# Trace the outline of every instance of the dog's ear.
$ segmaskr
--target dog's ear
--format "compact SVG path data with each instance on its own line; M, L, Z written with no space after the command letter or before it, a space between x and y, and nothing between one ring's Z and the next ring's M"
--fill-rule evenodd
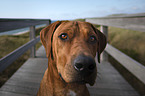
M100 64L100 54L102 53L106 46L107 42L106 37L103 33L98 30L97 29L99 40L98 53L98 61Z
M58 26L60 25L62 21L58 21L56 22L51 24L43 29L40 33L40 38L43 45L45 48L47 58L48 56L49 58L50 54L53 59L52 51L51 53L52 47L52 45L53 35Z
M107 43L106 36L92 25L93 30L95 31L98 37L98 42L99 40L98 45L98 49L97 51L98 55L97 53L98 57L98 61L100 64L100 55L103 51L105 48Z

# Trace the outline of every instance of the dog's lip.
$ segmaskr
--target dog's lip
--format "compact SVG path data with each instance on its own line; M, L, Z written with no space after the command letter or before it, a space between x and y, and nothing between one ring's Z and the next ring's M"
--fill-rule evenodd
M66 83L61 74L59 72L59 75L62 80L62 81Z
M89 83L84 80L80 80L82 81L75 81L70 83L74 83L83 84ZM62 81L66 83L67 83L63 78L61 74L59 72L59 75Z

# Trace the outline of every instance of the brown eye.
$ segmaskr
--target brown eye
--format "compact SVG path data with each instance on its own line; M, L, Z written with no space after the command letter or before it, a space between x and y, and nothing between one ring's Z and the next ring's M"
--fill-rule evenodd
M66 33L62 33L59 37L61 38L59 39L66 40L68 39L68 35Z
M96 37L95 36L91 36L90 38L90 42L96 42Z

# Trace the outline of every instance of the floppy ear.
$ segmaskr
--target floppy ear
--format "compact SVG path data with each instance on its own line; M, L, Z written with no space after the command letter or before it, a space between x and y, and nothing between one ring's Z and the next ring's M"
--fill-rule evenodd
M99 40L98 53L98 61L100 64L100 54L102 53L106 46L107 42L106 37L103 33L98 30L97 29L98 33Z
M53 35L58 26L61 24L61 21L57 21L57 22L51 24L43 29L40 33L40 38L43 45L45 48L47 58L48 56L49 58L50 54L53 59L52 51L51 53L52 47L52 45Z
M98 45L98 51L97 49L98 53L97 51L98 55L98 61L100 64L100 55L103 51L105 48L107 43L106 36L92 25L93 28L97 35L99 40Z

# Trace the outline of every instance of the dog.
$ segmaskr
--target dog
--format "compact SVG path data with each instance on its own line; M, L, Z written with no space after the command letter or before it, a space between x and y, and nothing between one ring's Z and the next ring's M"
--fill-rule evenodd
M102 33L91 24L86 22L76 21L58 21L56 22L51 24L45 28L40 32L40 38L43 45L45 47L46 55L48 59L48 66L47 70L46 70L40 85L39 92L38 90L37 96L90 96L89 92L86 86L86 82L87 83L92 86L94 85L96 77L97 77L97 70L95 61L94 57L95 57L97 52L98 60L99 64L100 62L100 55L105 48L106 44L106 38L104 34Z

